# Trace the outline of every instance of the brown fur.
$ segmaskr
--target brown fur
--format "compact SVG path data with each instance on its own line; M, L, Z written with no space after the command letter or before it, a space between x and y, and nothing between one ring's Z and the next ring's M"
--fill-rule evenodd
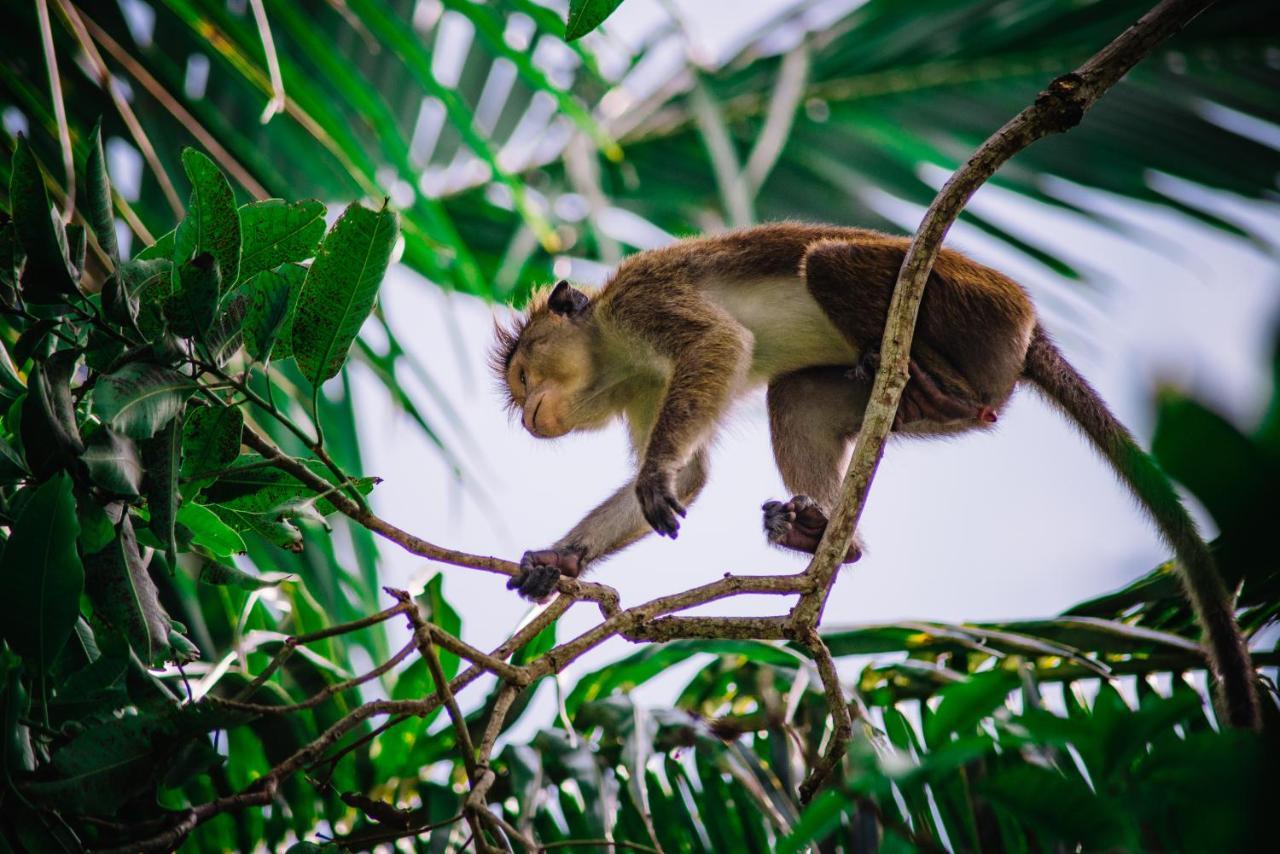
M651 530L675 538L685 508L706 481L708 443L732 400L754 386L766 385L775 460L793 499L767 502L763 508L770 541L812 552L826 527L870 393L872 375L865 364L878 353L891 297L909 240L872 231L801 223L780 223L683 241L625 259L602 291L586 299L566 284L558 287L559 300L539 292L515 327L498 330L492 364L529 431L546 437L597 427L618 416L626 417L639 464L636 477L593 511L551 549L527 552L512 586L535 600L549 595L560 574L576 575L590 563L626 546ZM1258 721L1258 704L1249 657L1213 561L1170 484L1040 330L1028 294L1007 276L945 248L938 257L923 296L911 353L910 374L893 429L908 436L956 433L990 426L1021 378L1035 383L1090 437L1147 508L1179 556L1192 603L1201 619L1214 669L1227 687L1224 704L1229 722L1249 727ZM856 543L846 561L861 554Z

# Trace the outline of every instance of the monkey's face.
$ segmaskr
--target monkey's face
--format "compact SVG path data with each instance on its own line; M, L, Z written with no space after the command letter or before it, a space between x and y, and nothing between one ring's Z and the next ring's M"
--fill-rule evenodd
M551 315L536 319L526 327L510 363L505 378L513 405L520 412L522 424L529 433L540 438L555 438L586 425L585 411L579 404L588 398L592 373L592 359L586 336L574 328L571 320Z

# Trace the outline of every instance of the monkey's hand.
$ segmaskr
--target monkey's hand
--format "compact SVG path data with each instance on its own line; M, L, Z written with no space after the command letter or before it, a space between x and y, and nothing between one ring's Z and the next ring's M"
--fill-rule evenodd
M661 470L648 470L642 469L636 480L636 492L643 515L650 525L659 534L674 539L678 536L679 524L678 517L686 516L686 509L678 500L675 494L674 482L675 478L672 474Z
M562 575L572 578L577 578L583 569L584 555L581 549L574 547L559 547L550 549L526 551L522 556L519 573L508 580L507 589L515 589L523 597L532 601L544 602L556 589L559 580Z

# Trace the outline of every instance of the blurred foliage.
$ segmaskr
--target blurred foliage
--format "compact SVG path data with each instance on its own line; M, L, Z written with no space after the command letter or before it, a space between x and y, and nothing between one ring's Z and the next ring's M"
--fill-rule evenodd
M0 208L0 543L1 850L75 850L109 843L159 816L241 790L369 697L424 697L434 686L421 660L293 715L253 715L183 698L239 695L292 636L378 611L378 556L372 535L243 452L237 437L252 422L327 478L303 421L324 423L324 448L354 493L367 489L347 372L334 367L372 306L378 277L363 279L353 314L333 311L334 270L301 267L324 245L347 259L398 211L403 245L383 247L439 286L501 299L517 298L562 259L611 260L652 240L650 226L672 234L788 216L896 229L895 204L927 205L938 179L1052 78L1081 61L1151 5L1135 1L795 3L715 64L686 55L669 77L654 77L653 61L685 38L676 22L627 42L605 28L564 44L566 13L618 4L381 0L265 4L286 102L268 122L272 56L247 2L200 0L50 3L51 31L76 174L77 215L67 226L47 212L66 207L63 161L35 4L12 4L0 33ZM502 746L492 803L543 842L615 840L669 851L978 849L1243 849L1259 847L1264 804L1275 801L1276 692L1268 685L1266 733L1220 733L1208 703L1195 628L1168 567L1051 619L974 626L916 623L827 629L825 636L855 690L856 739L834 785L806 806L795 790L831 733L814 666L797 647L750 641L684 641L649 647L567 685L562 718L528 742ZM1176 179L1257 199L1275 191L1275 150L1233 128L1280 120L1280 6L1244 0L1216 5L1108 94L1080 128L1021 153L993 182L1037 202L1074 211L1159 245L1164 239L1081 207L1070 183L1166 207L1265 244L1176 190ZM456 818L466 788L454 730L438 716L354 730L321 762L284 782L273 805L202 823L185 842L186 850L274 850L300 839L361 850L406 835L415 850L456 850L469 834ZM1155 448L1162 464L1202 502L1223 534L1215 544L1263 666L1276 667L1277 561L1267 539L1280 485L1280 392L1262 426L1249 436L1191 399L1162 397ZM252 694L260 704L293 704L391 657L386 631L376 626L305 647ZM409 358L386 326L386 349L359 340L353 351L434 442L434 430L395 381ZM966 211L965 220L1063 276L1084 275L1025 232ZM671 709L644 709L628 693L690 658L700 663ZM436 576L419 597L439 627L457 636L463 623ZM99 60L138 122L133 129L103 90ZM527 661L555 644L554 626L520 653ZM358 204L325 236L329 204ZM496 699L491 695L467 719L478 731ZM138 179L111 189L106 165ZM505 725L517 723L533 692L524 692Z

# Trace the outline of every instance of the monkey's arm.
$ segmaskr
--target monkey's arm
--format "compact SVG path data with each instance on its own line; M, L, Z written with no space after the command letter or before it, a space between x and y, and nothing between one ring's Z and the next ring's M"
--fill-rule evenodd
M508 583L508 589L516 589L527 598L539 601L551 595L561 574L576 578L592 562L619 551L647 534L651 528L643 515L636 494L636 483L634 478L590 512L576 526L549 549L526 552L521 561L521 573ZM700 448L680 471L676 479L676 487L680 501L687 504L693 501L706 483L708 468L708 452Z
M676 473L693 452L707 441L749 367L752 347L751 333L726 313L692 294L670 296L657 310L648 305L644 325L633 326L671 365L665 392L636 477L635 491L643 517L658 534L675 538L685 509L676 492ZM625 322L626 314L619 310L619 320Z

